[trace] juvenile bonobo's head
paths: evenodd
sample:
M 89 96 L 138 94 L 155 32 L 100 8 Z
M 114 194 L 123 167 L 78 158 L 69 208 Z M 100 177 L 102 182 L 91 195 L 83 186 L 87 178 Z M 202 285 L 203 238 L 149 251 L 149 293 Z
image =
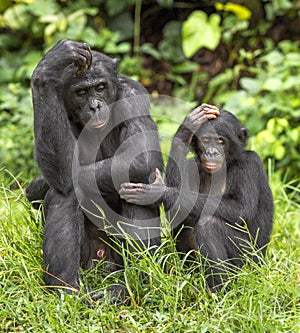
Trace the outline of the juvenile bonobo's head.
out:
M 89 129 L 99 129 L 104 127 L 108 122 L 110 115 L 109 105 L 116 101 L 118 89 L 118 71 L 116 61 L 96 51 L 92 51 L 92 62 L 90 67 L 84 72 L 80 72 L 77 76 L 75 67 L 72 63 L 66 70 L 66 73 L 63 77 L 62 88 L 61 92 L 63 101 L 70 120 L 78 125 L 82 128 L 87 125 Z
M 220 171 L 227 163 L 227 166 L 237 160 L 241 159 L 241 154 L 247 142 L 248 136 L 248 132 L 247 130 L 234 115 L 227 111 L 221 109 L 220 114 L 217 118 L 208 121 L 203 124 L 195 134 L 192 140 L 192 147 L 196 154 L 202 168 L 202 169 L 208 173 L 214 173 Z

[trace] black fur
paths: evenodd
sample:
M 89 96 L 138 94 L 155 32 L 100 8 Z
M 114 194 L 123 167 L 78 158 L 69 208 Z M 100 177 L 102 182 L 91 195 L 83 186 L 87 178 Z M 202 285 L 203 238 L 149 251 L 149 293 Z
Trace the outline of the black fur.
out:
M 248 137 L 247 131 L 232 113 L 222 110 L 217 118 L 204 123 L 193 137 L 191 147 L 197 156 L 191 161 L 186 160 L 188 142 L 184 138 L 189 137 L 184 133 L 188 130 L 181 125 L 174 138 L 166 171 L 166 181 L 167 189 L 163 198 L 166 210 L 171 214 L 170 218 L 175 227 L 175 235 L 182 229 L 177 238 L 177 247 L 180 252 L 186 252 L 197 249 L 208 259 L 209 264 L 206 271 L 208 284 L 212 288 L 218 288 L 226 278 L 226 265 L 223 261 L 228 261 L 235 266 L 242 266 L 245 249 L 250 250 L 249 241 L 255 242 L 256 249 L 260 249 L 258 256 L 252 255 L 253 259 L 258 261 L 260 255 L 265 253 L 272 229 L 273 211 L 273 202 L 272 195 L 262 163 L 258 155 L 254 152 L 244 148 Z M 225 160 L 222 169 L 211 174 L 203 167 L 203 155 L 205 151 L 205 144 L 200 141 L 205 136 L 214 137 L 221 142 L 224 146 L 214 145 L 210 148 L 213 155 L 212 159 L 217 158 L 217 154 L 224 155 Z M 243 226 L 245 222 L 250 234 L 241 231 L 237 226 Z M 184 180 L 181 175 L 187 175 L 188 180 Z M 194 169 L 189 166 L 194 162 Z
M 143 207 L 127 203 L 118 196 L 118 183 L 127 180 L 129 167 L 129 177 L 131 181 L 141 181 L 149 183 L 149 177 L 157 167 L 163 167 L 156 127 L 149 114 L 149 101 L 143 86 L 129 78 L 119 76 L 116 61 L 98 52 L 92 51 L 86 43 L 63 40 L 53 47 L 44 57 L 35 70 L 32 79 L 32 89 L 34 110 L 35 153 L 36 159 L 43 176 L 32 182 L 27 189 L 27 196 L 31 201 L 45 198 L 44 261 L 46 285 L 79 288 L 79 266 L 86 268 L 91 267 L 91 261 L 100 257 L 104 252 L 103 258 L 111 262 L 114 267 L 122 263 L 121 258 L 105 243 L 111 243 L 110 237 L 90 222 L 90 216 L 80 208 L 85 205 L 89 208 L 92 199 L 100 195 L 92 194 L 95 176 L 97 189 L 107 207 L 107 217 L 114 219 L 120 216 L 134 224 L 156 217 L 155 227 L 159 227 L 159 208 L 156 204 Z M 114 154 L 124 156 L 124 160 L 117 160 L 117 183 L 113 183 L 112 168 Z M 141 234 L 145 246 L 159 244 L 159 237 L 155 239 L 147 239 Z M 142 150 L 148 145 L 146 131 L 152 131 L 151 142 L 152 150 Z M 130 152 L 138 147 L 142 148 L 138 157 L 130 160 Z M 77 155 L 75 149 L 79 136 L 83 135 Z M 138 143 L 129 139 L 139 133 Z M 116 227 L 116 220 L 109 220 Z M 77 178 L 74 184 L 74 169 Z M 94 128 L 103 124 L 103 128 Z M 138 231 L 134 230 L 134 237 Z M 137 99 L 128 99 L 129 96 Z M 112 105 L 117 100 L 118 104 Z

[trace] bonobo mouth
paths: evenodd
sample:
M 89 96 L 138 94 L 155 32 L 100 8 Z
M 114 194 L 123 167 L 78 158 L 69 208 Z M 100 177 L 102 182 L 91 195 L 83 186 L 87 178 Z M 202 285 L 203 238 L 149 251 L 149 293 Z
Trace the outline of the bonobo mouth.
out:
M 94 129 L 98 129 L 104 127 L 106 125 L 107 121 L 108 120 L 104 120 L 95 124 L 90 124 L 89 127 Z
M 221 169 L 223 163 L 221 162 L 215 163 L 217 162 L 202 162 L 202 166 L 206 171 L 211 173 L 214 172 L 215 172 Z

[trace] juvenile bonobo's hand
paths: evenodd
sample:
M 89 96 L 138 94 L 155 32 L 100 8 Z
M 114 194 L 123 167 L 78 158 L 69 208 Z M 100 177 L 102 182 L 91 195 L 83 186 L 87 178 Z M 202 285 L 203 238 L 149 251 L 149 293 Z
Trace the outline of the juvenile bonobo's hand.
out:
M 77 69 L 74 75 L 78 75 L 87 70 L 91 64 L 92 60 L 92 55 L 90 47 L 87 43 L 80 42 L 64 39 L 57 43 L 46 55 L 44 59 L 47 62 L 43 61 L 48 65 L 51 64 L 51 68 L 55 71 L 63 70 L 63 69 L 73 63 Z
M 120 198 L 125 200 L 126 202 L 135 204 L 140 205 L 147 205 L 152 204 L 159 201 L 165 192 L 166 186 L 163 180 L 159 169 L 156 169 L 156 178 L 154 182 L 150 184 L 138 183 L 122 183 L 119 190 Z
M 199 129 L 202 124 L 208 120 L 213 119 L 215 119 L 220 113 L 218 107 L 204 103 L 194 109 L 191 113 L 186 116 L 181 127 L 179 129 L 180 132 L 185 133 L 189 132 L 189 135 L 183 137 L 188 141 L 189 144 L 191 140 L 194 133 Z M 182 135 L 177 135 L 180 136 L 184 136 Z

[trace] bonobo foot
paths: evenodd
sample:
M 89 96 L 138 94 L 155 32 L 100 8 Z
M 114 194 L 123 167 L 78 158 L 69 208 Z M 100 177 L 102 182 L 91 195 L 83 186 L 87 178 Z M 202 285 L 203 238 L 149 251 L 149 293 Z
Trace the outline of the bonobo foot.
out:
M 90 298 L 94 301 L 104 301 L 106 298 L 110 304 L 121 305 L 129 305 L 130 302 L 129 295 L 128 291 L 126 287 L 120 284 L 116 284 L 109 288 L 98 292 L 93 292 L 90 294 Z

